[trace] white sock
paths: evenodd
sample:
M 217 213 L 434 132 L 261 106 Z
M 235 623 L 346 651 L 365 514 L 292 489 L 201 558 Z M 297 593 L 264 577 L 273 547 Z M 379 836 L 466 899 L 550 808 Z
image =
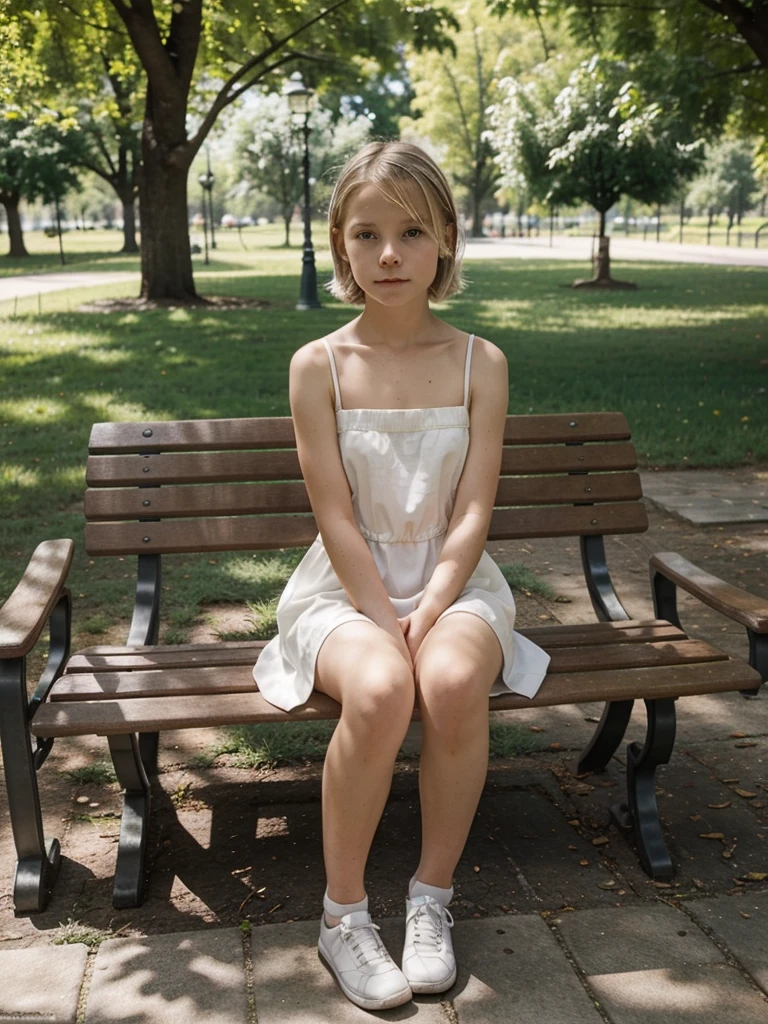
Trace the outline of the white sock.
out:
M 327 887 L 323 899 L 323 904 L 326 917 L 325 920 L 327 926 L 332 927 L 328 923 L 328 917 L 341 918 L 348 914 L 355 912 L 368 910 L 368 896 L 366 895 L 363 900 L 350 904 L 345 904 L 337 903 L 329 898 Z
M 453 897 L 454 891 L 454 887 L 444 888 L 429 885 L 418 880 L 414 874 L 409 885 L 409 898 L 412 899 L 416 896 L 423 895 L 429 895 L 444 907 L 447 907 Z

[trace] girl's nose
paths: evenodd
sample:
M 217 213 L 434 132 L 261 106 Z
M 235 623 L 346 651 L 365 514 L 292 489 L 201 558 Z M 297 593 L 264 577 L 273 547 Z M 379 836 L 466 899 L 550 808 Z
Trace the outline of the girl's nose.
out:
M 400 263 L 400 257 L 398 252 L 392 243 L 386 242 L 380 256 L 380 263 L 383 265 L 391 265 Z

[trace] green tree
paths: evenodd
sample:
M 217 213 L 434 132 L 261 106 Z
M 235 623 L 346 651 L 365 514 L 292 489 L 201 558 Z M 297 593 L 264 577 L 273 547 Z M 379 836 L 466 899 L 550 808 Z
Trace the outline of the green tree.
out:
M 82 159 L 83 148 L 82 139 L 74 118 L 47 109 L 39 110 L 34 116 L 15 105 L 0 107 L 0 202 L 5 209 L 10 245 L 8 255 L 15 258 L 28 255 L 24 242 L 19 211 L 20 200 L 32 201 L 39 198 L 46 203 L 54 203 L 58 208 L 68 192 L 78 186 L 76 166 Z
M 499 81 L 506 76 L 523 77 L 535 63 L 548 57 L 552 44 L 541 21 L 541 31 L 529 28 L 522 19 L 509 17 L 500 20 L 489 13 L 485 0 L 461 0 L 452 5 L 460 26 L 451 33 L 454 53 L 427 52 L 411 55 L 408 64 L 414 92 L 411 117 L 401 119 L 401 128 L 405 133 L 427 138 L 442 154 L 442 162 L 457 187 L 457 195 L 472 223 L 470 233 L 474 236 L 482 235 L 482 216 L 497 187 L 500 172 L 487 136 L 488 122 L 487 110 L 496 100 Z
M 740 139 L 726 139 L 708 152 L 702 174 L 693 182 L 687 199 L 697 212 L 707 212 L 710 225 L 714 216 L 724 212 L 727 216 L 729 230 L 736 219 L 740 223 L 743 213 L 750 208 L 758 189 L 753 160 L 753 147 Z
M 678 96 L 681 112 L 695 133 L 715 139 L 729 116 L 745 136 L 765 135 L 768 124 L 768 3 L 764 0 L 671 0 L 662 4 L 652 4 L 645 0 L 627 0 L 600 2 L 593 0 L 549 0 L 546 10 L 567 20 L 573 40 L 595 52 L 610 53 L 633 62 L 636 80 L 641 87 Z M 490 0 L 491 9 L 500 15 L 512 11 L 534 18 L 539 16 L 540 0 Z
M 511 185 L 525 180 L 533 195 L 556 207 L 588 202 L 599 214 L 598 246 L 593 279 L 576 284 L 602 287 L 627 286 L 610 277 L 610 241 L 606 234 L 606 215 L 623 194 L 644 203 L 666 202 L 679 193 L 682 183 L 692 177 L 700 163 L 702 146 L 697 142 L 682 142 L 672 102 L 650 101 L 630 79 L 630 69 L 622 62 L 593 57 L 575 70 L 550 107 L 546 97 L 553 74 L 545 67 L 539 80 L 522 87 L 512 79 L 503 83 L 507 97 L 492 110 L 492 139 L 498 151 L 498 161 Z
M 241 181 L 236 194 L 259 193 L 277 201 L 285 227 L 285 246 L 290 245 L 290 225 L 296 205 L 301 202 L 303 191 L 303 136 L 294 124 L 287 99 L 278 93 L 265 93 L 251 99 L 235 128 L 237 136 L 236 149 L 237 173 Z M 310 115 L 310 138 L 311 170 L 317 184 L 333 164 L 341 164 L 368 141 L 372 122 L 366 117 L 343 116 L 334 124 L 330 109 L 316 107 Z M 315 202 L 321 199 L 323 188 L 315 185 Z
M 140 212 L 142 227 L 142 297 L 197 300 L 188 241 L 187 177 L 191 163 L 221 113 L 256 83 L 276 90 L 289 65 L 301 65 L 308 83 L 319 88 L 331 77 L 353 84 L 363 78 L 366 66 L 373 60 L 383 73 L 397 66 L 399 42 L 406 37 L 419 47 L 440 43 L 452 19 L 444 9 L 430 5 L 412 6 L 408 0 L 299 0 L 269 0 L 256 4 L 242 0 L 135 0 L 71 0 L 64 5 L 57 0 L 5 0 L 16 7 L 50 19 L 64 7 L 69 17 L 64 33 L 81 33 L 84 23 L 103 32 L 126 36 L 147 80 L 141 136 Z

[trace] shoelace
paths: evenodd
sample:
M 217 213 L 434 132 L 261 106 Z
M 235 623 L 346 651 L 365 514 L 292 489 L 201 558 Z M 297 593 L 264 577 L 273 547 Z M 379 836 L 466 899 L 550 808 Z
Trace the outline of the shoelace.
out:
M 413 944 L 435 948 L 439 948 L 442 943 L 443 924 L 445 923 L 452 928 L 454 924 L 454 920 L 449 910 L 430 898 L 426 903 L 418 905 L 410 910 L 408 917 L 408 922 L 413 921 Z M 425 935 L 420 931 L 421 925 L 425 926 Z
M 361 966 L 374 963 L 380 960 L 384 961 L 390 959 L 387 951 L 376 932 L 380 931 L 379 925 L 371 922 L 349 925 L 341 921 L 341 936 L 343 940 L 350 948 Z

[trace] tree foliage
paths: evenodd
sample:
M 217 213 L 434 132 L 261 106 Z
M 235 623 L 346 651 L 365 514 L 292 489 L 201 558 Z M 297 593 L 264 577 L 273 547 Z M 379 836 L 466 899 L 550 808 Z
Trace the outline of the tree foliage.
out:
M 294 209 L 301 201 L 303 193 L 303 136 L 294 123 L 287 99 L 278 93 L 265 93 L 252 98 L 235 125 L 237 172 L 240 182 L 237 192 L 241 195 L 250 191 L 259 192 L 279 203 L 286 230 L 285 244 L 289 245 L 289 229 Z M 328 196 L 330 186 L 322 180 L 334 165 L 342 164 L 367 141 L 371 130 L 371 120 L 366 117 L 344 114 L 334 123 L 332 111 L 323 107 L 313 109 L 310 118 L 310 149 L 315 203 L 322 203 Z
M 758 189 L 758 183 L 754 171 L 752 147 L 740 140 L 726 139 L 709 152 L 701 175 L 693 182 L 687 199 L 697 212 L 704 212 L 712 216 L 727 213 L 729 227 L 751 206 Z

